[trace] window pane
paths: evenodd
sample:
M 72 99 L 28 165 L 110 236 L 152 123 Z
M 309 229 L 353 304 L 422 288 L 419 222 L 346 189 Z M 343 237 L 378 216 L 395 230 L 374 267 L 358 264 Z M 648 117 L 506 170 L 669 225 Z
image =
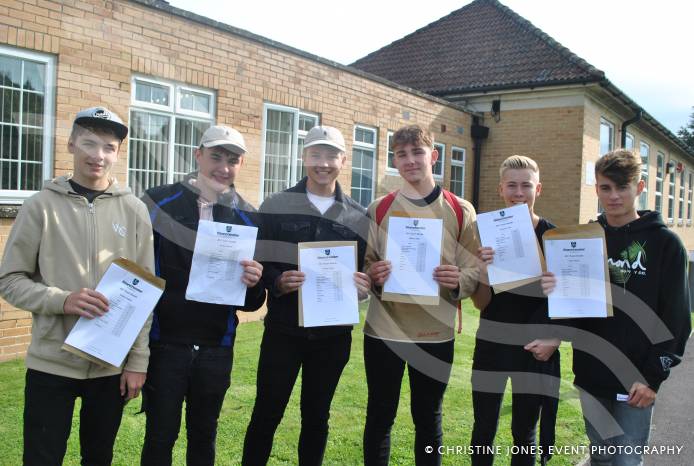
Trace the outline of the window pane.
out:
M 266 112 L 265 154 L 264 181 L 263 189 L 264 197 L 283 190 L 289 187 L 290 164 L 292 157 L 292 146 L 294 138 L 294 123 L 295 113 L 269 109 Z
M 627 133 L 626 137 L 625 148 L 625 149 L 630 150 L 634 149 L 634 140 L 633 136 Z
M 24 81 L 23 86 L 24 90 L 31 90 L 40 92 L 44 92 L 45 74 L 46 65 L 39 63 L 27 61 L 24 61 L 24 73 L 23 77 Z
M 202 135 L 206 129 L 210 126 L 210 122 L 203 122 L 181 118 L 177 118 L 175 125 L 174 154 L 174 167 L 173 169 L 174 181 L 182 179 L 184 175 L 196 171 L 195 155 L 195 149 L 199 147 Z
M 367 149 L 355 148 L 353 152 L 351 192 L 351 197 L 366 208 L 373 198 L 373 168 L 375 151 Z
M 375 132 L 371 130 L 366 129 L 357 127 L 355 130 L 355 142 L 361 142 L 367 144 L 374 144 L 375 136 Z
M 167 175 L 169 144 L 170 117 L 158 115 L 142 111 L 132 111 L 130 122 L 130 152 L 129 163 L 130 185 L 134 193 L 139 196 L 145 190 L 168 182 Z
M 0 85 L 19 88 L 21 87 L 21 61 L 20 59 L 3 55 L 0 55 Z
M 317 118 L 309 115 L 301 114 L 299 117 L 299 131 L 308 131 L 312 128 L 317 125 Z
M 211 100 L 209 95 L 195 92 L 190 90 L 182 89 L 181 91 L 181 100 L 180 104 L 182 109 L 205 113 L 210 113 L 211 110 L 210 105 Z
M 443 176 L 443 163 L 445 155 L 445 146 L 440 144 L 434 144 L 434 148 L 438 151 L 439 156 L 433 167 L 433 174 L 436 176 Z
M 25 92 L 23 100 L 22 119 L 23 124 L 32 126 L 43 127 L 44 102 L 44 96 L 41 94 Z
M 19 128 L 16 126 L 0 125 L 0 159 L 7 160 L 17 160 L 19 153 Z M 5 190 L 10 188 L 1 188 Z
M 21 90 L 5 89 L 0 89 L 0 122 L 13 123 L 19 123 L 20 105 Z
M 169 87 L 167 86 L 141 81 L 135 81 L 136 91 L 136 100 L 143 102 L 166 106 L 170 106 L 169 97 Z
M 452 155 L 452 161 L 464 162 L 464 151 L 456 149 L 453 149 L 452 152 L 451 157 Z
M 604 120 L 601 120 L 600 127 L 600 155 L 603 155 L 613 150 L 613 146 L 614 128 L 612 124 Z

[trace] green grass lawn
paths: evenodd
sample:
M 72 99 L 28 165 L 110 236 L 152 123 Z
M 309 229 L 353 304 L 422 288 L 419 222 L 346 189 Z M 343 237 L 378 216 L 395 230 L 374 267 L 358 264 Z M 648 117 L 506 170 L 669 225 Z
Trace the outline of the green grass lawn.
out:
M 232 383 L 227 395 L 220 419 L 217 443 L 217 465 L 239 464 L 245 431 L 249 420 L 254 400 L 256 371 L 262 323 L 257 322 L 242 325 L 239 329 L 236 341 Z M 360 326 L 354 330 L 351 359 L 345 369 L 332 404 L 329 438 L 324 465 L 361 465 L 361 449 L 367 394 L 363 365 L 362 346 L 363 335 Z M 444 402 L 444 444 L 448 446 L 469 444 L 472 422 L 471 390 L 470 383 L 471 361 L 478 314 L 467 301 L 463 315 L 463 334 L 457 335 L 454 367 Z M 0 465 L 21 465 L 23 391 L 25 371 L 22 360 L 0 364 L 0 436 Z M 579 403 L 572 385 L 570 348 L 563 345 L 561 351 L 563 384 L 558 417 L 556 446 L 586 445 Z M 139 398 L 126 406 L 115 449 L 114 464 L 126 466 L 138 464 L 144 433 L 145 415 L 136 414 L 140 406 Z M 300 428 L 299 395 L 300 387 L 298 382 L 277 432 L 270 461 L 271 465 L 293 465 L 297 463 L 296 447 Z M 413 464 L 413 451 L 414 430 L 409 411 L 409 383 L 404 379 L 398 414 L 392 436 L 391 465 Z M 497 443 L 504 449 L 512 444 L 510 429 L 511 406 L 508 388 L 501 414 Z M 65 465 L 79 465 L 77 405 Z M 174 464 L 185 465 L 185 432 L 184 427 L 174 452 Z M 581 455 L 555 457 L 550 463 L 555 466 L 576 464 Z M 444 465 L 470 464 L 468 456 L 444 456 Z M 505 465 L 510 463 L 510 458 L 498 458 L 496 464 Z

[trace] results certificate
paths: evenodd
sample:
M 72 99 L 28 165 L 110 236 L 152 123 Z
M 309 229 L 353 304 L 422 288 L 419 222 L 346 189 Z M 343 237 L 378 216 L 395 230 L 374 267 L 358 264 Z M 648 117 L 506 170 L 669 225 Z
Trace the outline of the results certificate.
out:
M 542 258 L 530 215 L 527 205 L 523 204 L 487 213 L 477 214 L 477 224 L 482 246 L 491 247 L 495 250 L 493 262 L 488 266 L 489 286 L 504 285 L 505 289 L 516 287 L 538 279 L 542 274 Z
M 604 252 L 605 244 L 603 238 L 577 238 L 575 239 L 545 239 L 545 251 L 547 262 L 547 269 L 555 274 L 557 282 L 555 290 L 548 296 L 549 317 L 557 318 L 606 317 L 610 315 L 611 308 L 608 304 L 608 299 L 606 287 L 606 258 Z
M 109 302 L 109 311 L 102 316 L 91 319 L 81 317 L 74 326 L 64 343 L 63 349 L 101 364 L 120 367 L 138 335 L 164 291 L 164 280 L 154 276 L 128 260 L 118 259 L 110 265 L 97 285 L 96 290 L 105 296 Z
M 299 270 L 305 273 L 305 280 L 299 291 L 299 325 L 305 327 L 312 327 L 334 325 L 349 325 L 359 323 L 358 296 L 357 289 L 353 278 L 357 265 L 357 242 L 308 242 L 299 244 Z
M 413 302 L 436 305 L 439 300 L 439 286 L 433 277 L 434 269 L 440 265 L 443 233 L 443 220 L 434 218 L 418 218 L 390 216 L 388 224 L 388 237 L 386 247 L 386 259 L 392 263 L 392 271 L 383 288 L 382 299 L 401 302 Z
M 239 261 L 253 259 L 254 255 L 258 228 L 254 227 L 202 220 L 199 222 L 188 286 L 186 290 L 186 299 L 196 301 L 209 303 L 242 306 L 245 302 L 247 287 L 241 280 L 243 269 Z

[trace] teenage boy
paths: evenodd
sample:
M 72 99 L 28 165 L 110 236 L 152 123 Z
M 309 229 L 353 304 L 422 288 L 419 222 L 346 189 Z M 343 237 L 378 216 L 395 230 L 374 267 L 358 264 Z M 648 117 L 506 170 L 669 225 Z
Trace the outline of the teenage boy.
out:
M 494 250 L 490 247 L 480 247 L 478 255 L 481 273 L 478 288 L 472 296 L 473 303 L 481 311 L 472 364 L 472 395 L 474 418 L 471 442 L 472 465 L 492 465 L 494 458 L 492 453 L 503 396 L 508 378 L 512 379 L 512 432 L 514 445 L 520 447 L 518 453 L 513 455 L 511 464 L 532 466 L 535 462 L 536 428 L 541 410 L 548 409 L 543 414 L 542 434 L 553 438 L 559 392 L 560 368 L 559 364 L 558 339 L 538 339 L 535 325 L 548 324 L 547 311 L 547 300 L 542 293 L 539 281 L 505 292 L 497 293 L 488 285 L 487 266 L 493 262 Z M 500 168 L 499 194 L 507 207 L 522 204 L 527 205 L 537 239 L 541 243 L 544 232 L 555 226 L 534 211 L 535 200 L 540 196 L 542 188 L 538 164 L 529 157 L 514 155 L 505 159 Z M 545 424 L 546 418 L 550 425 Z
M 478 270 L 476 260 L 478 245 L 475 224 L 475 211 L 469 203 L 435 185 L 432 168 L 438 158 L 431 134 L 418 125 L 402 127 L 392 136 L 393 163 L 403 180 L 401 190 L 371 202 L 368 211 L 372 221 L 365 261 L 365 269 L 373 282 L 375 295 L 370 302 L 364 329 L 364 357 L 368 390 L 367 414 L 364 435 L 364 461 L 367 466 L 388 464 L 390 451 L 390 432 L 396 415 L 404 370 L 408 368 L 411 396 L 411 411 L 415 427 L 415 461 L 417 465 L 440 464 L 441 458 L 438 447 L 442 445 L 442 400 L 450 375 L 454 349 L 454 325 L 458 301 L 471 295 L 477 287 Z M 442 264 L 433 271 L 433 278 L 440 286 L 440 304 L 436 306 L 398 303 L 380 300 L 380 292 L 392 269 L 390 262 L 384 261 L 389 217 L 402 211 L 409 217 L 435 217 L 443 220 Z
M 652 410 L 661 383 L 669 376 L 671 368 L 680 363 L 691 330 L 686 251 L 681 241 L 663 222 L 659 212 L 636 210 L 635 204 L 646 184 L 641 177 L 641 159 L 630 151 L 622 149 L 605 154 L 595 165 L 597 196 L 605 211 L 597 219 L 605 231 L 614 317 L 575 319 L 577 329 L 572 341 L 574 349 L 573 364 L 574 384 L 579 388 L 587 435 L 591 444 L 591 465 L 624 465 L 641 464 L 640 447 L 648 444 Z M 556 285 L 556 278 L 549 271 L 542 279 L 543 290 L 549 295 Z
M 126 188 L 120 187 L 110 174 L 128 130 L 120 118 L 106 108 L 96 107 L 77 112 L 68 143 L 68 150 L 73 156 L 73 174 L 48 181 L 42 190 L 24 202 L 6 244 L 0 272 L 0 295 L 12 305 L 32 313 L 32 339 L 26 357 L 27 372 L 25 390 L 23 464 L 28 465 L 62 465 L 71 428 L 75 399 L 81 396 L 80 437 L 82 464 L 111 465 L 113 446 L 119 426 L 125 401 L 137 396 L 145 380 L 148 357 L 148 322 L 140 333 L 121 368 L 101 366 L 62 350 L 61 346 L 79 317 L 92 318 L 104 315 L 110 309 L 107 298 L 94 290 L 99 279 L 113 260 L 123 257 L 153 271 L 152 234 L 146 207 Z
M 258 225 L 257 213 L 235 190 L 234 183 L 243 165 L 246 148 L 242 134 L 228 126 L 212 126 L 205 131 L 195 152 L 198 170 L 176 183 L 153 188 L 147 191 L 143 198 L 148 206 L 153 225 L 157 274 L 166 280 L 165 291 L 155 310 L 150 337 L 151 355 L 143 406 L 147 420 L 141 463 L 145 466 L 171 465 L 172 451 L 180 428 L 182 404 L 186 401 L 187 465 L 213 466 L 215 457 L 215 444 L 218 419 L 226 392 L 230 384 L 234 341 L 238 322 L 236 310 L 253 311 L 261 307 L 265 299 L 265 290 L 259 282 L 263 267 L 254 260 L 241 261 L 244 271 L 240 280 L 248 287 L 244 307 L 206 303 L 187 300 L 185 296 L 192 262 L 199 220 L 250 226 Z
M 358 271 L 362 268 L 368 222 L 363 208 L 344 193 L 337 179 L 346 161 L 344 138 L 338 129 L 327 126 L 318 126 L 311 129 L 305 137 L 303 160 L 307 176 L 295 186 L 268 198 L 261 206 L 264 268 L 263 280 L 268 290 L 268 308 L 258 364 L 256 400 L 244 442 L 243 465 L 266 465 L 271 451 L 274 433 L 282 418 L 300 369 L 302 373 L 301 392 L 301 429 L 298 448 L 298 465 L 321 465 L 327 441 L 330 404 L 343 369 L 349 358 L 352 326 L 298 327 L 298 291 L 305 279 L 305 274 L 297 270 L 298 243 L 317 241 L 358 241 Z M 366 297 L 370 284 L 368 276 L 357 271 L 353 277 L 361 300 Z

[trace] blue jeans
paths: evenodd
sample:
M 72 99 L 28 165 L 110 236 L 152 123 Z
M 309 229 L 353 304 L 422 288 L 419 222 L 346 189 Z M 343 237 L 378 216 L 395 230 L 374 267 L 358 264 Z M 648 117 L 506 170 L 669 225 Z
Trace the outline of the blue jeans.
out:
M 630 407 L 627 402 L 595 397 L 581 391 L 581 402 L 586 429 L 586 433 L 590 443 L 591 466 L 636 466 L 642 464 L 641 448 L 648 444 L 653 406 L 642 408 Z
M 164 344 L 152 343 L 151 352 L 146 383 L 143 392 L 143 409 L 146 414 L 146 428 L 144 444 L 140 462 L 144 466 L 172 465 L 172 451 L 180 429 L 182 404 L 186 401 L 187 455 L 187 465 L 214 466 L 217 423 L 226 392 L 229 386 L 233 355 L 232 347 L 210 347 L 176 344 Z

